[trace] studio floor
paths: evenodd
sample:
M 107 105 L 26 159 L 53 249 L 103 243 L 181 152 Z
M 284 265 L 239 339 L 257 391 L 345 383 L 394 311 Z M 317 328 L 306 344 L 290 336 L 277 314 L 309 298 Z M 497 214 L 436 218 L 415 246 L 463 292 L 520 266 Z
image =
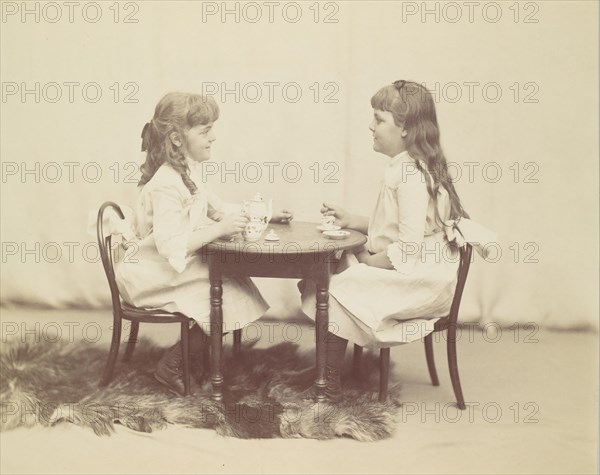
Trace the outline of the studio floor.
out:
M 430 385 L 422 344 L 417 342 L 392 349 L 392 383 L 401 383 L 402 391 L 396 434 L 391 438 L 380 442 L 364 443 L 349 439 L 322 441 L 303 439 L 245 440 L 221 437 L 211 430 L 187 429 L 172 426 L 150 434 L 134 432 L 119 425 L 112 437 L 98 437 L 90 430 L 68 424 L 0 432 L 1 463 L 0 470 L 2 474 L 63 473 L 85 474 L 126 473 L 545 473 L 598 473 L 598 334 L 593 332 L 560 332 L 525 326 L 499 329 L 495 326 L 463 328 L 458 346 L 460 375 L 468 407 L 466 411 L 457 411 L 448 373 L 444 338 L 440 335 L 434 343 L 440 387 Z M 35 332 L 43 338 L 107 345 L 110 339 L 111 311 L 58 311 L 2 309 L 2 344 L 15 338 L 32 341 Z M 260 348 L 286 340 L 297 341 L 302 348 L 311 349 L 315 333 L 310 324 L 271 320 L 250 326 L 243 336 L 246 341 L 257 340 Z M 177 325 L 142 325 L 140 335 L 166 346 L 177 339 Z

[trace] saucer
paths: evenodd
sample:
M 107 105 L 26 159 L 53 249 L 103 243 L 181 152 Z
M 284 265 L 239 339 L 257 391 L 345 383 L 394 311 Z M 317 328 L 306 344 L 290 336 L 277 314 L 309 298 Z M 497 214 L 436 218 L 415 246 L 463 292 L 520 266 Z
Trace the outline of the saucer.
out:
M 321 231 L 337 231 L 341 229 L 341 227 L 337 225 L 326 226 L 321 224 L 322 225 L 317 226 L 317 229 Z
M 350 232 L 349 231 L 337 230 L 327 230 L 329 231 L 325 231 L 322 233 L 330 239 L 338 240 L 347 238 L 350 234 Z
M 277 235 L 268 235 L 263 239 L 266 241 L 279 241 L 280 239 L 281 238 Z

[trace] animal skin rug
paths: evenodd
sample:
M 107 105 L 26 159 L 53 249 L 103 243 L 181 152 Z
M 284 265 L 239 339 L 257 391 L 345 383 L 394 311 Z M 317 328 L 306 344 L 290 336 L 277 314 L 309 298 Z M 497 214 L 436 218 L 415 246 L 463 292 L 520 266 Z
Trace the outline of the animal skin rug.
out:
M 374 441 L 389 437 L 395 429 L 399 403 L 399 386 L 390 387 L 388 402 L 381 403 L 377 401 L 378 359 L 368 351 L 363 355 L 362 368 L 366 377 L 354 379 L 350 371 L 343 375 L 344 400 L 338 404 L 315 403 L 310 389 L 314 379 L 314 353 L 299 352 L 297 345 L 285 343 L 265 349 L 256 349 L 250 345 L 242 346 L 242 358 L 234 359 L 228 346 L 224 353 L 224 403 L 218 403 L 210 400 L 211 388 L 209 377 L 192 384 L 193 396 L 183 397 L 174 395 L 153 379 L 153 371 L 165 350 L 141 339 L 129 363 L 117 362 L 111 384 L 102 388 L 97 385 L 107 358 L 107 351 L 89 343 L 61 344 L 48 342 L 7 344 L 0 356 L 0 397 L 1 415 L 0 430 L 5 431 L 18 427 L 47 426 L 67 422 L 90 428 L 98 435 L 108 435 L 114 431 L 114 424 L 119 423 L 135 431 L 151 432 L 171 424 L 195 428 L 212 428 L 222 435 L 243 438 L 288 438 L 301 437 L 317 439 L 348 437 L 363 441 Z

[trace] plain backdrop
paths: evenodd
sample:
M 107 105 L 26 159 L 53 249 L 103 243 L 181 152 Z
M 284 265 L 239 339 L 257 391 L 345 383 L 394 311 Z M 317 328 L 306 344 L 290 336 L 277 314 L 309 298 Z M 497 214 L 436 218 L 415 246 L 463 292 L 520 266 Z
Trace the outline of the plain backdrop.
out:
M 95 238 L 86 232 L 89 212 L 108 199 L 131 205 L 136 192 L 137 167 L 143 162 L 139 135 L 160 97 L 168 91 L 214 92 L 221 109 L 213 152 L 214 172 L 209 181 L 226 201 L 239 202 L 259 192 L 295 212 L 297 220 L 316 221 L 324 199 L 369 215 L 388 159 L 372 151 L 370 97 L 382 86 L 403 78 L 425 83 L 435 94 L 444 150 L 457 176 L 455 185 L 471 218 L 499 233 L 497 262 L 474 261 L 460 319 L 505 324 L 532 322 L 556 328 L 598 328 L 598 4 L 590 1 L 548 2 L 480 2 L 470 22 L 467 5 L 430 2 L 425 6 L 434 12 L 422 17 L 422 2 L 279 2 L 270 23 L 268 5 L 229 2 L 139 2 L 99 4 L 102 17 L 91 23 L 98 12 L 84 2 L 74 11 L 71 23 L 67 6 L 49 7 L 30 1 L 29 7 L 40 12 L 21 17 L 20 2 L 3 2 L 3 9 L 1 74 L 3 91 L 1 121 L 2 189 L 2 305 L 17 305 L 101 307 L 109 305 L 108 288 L 94 249 Z M 297 312 L 298 294 L 292 282 L 259 280 L 276 317 Z M 221 7 L 240 12 L 221 17 Z

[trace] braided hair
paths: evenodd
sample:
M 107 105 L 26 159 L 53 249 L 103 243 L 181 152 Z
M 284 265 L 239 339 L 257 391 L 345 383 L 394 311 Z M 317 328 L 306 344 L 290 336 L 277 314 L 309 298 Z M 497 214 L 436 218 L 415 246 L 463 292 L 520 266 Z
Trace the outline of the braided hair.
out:
M 141 168 L 141 177 L 137 186 L 142 186 L 149 182 L 161 165 L 166 163 L 179 173 L 184 184 L 193 196 L 197 191 L 197 186 L 190 177 L 189 168 L 180 146 L 176 145 L 171 139 L 171 135 L 174 131 L 184 140 L 186 131 L 198 125 L 205 125 L 218 119 L 219 115 L 219 108 L 212 97 L 196 94 L 173 92 L 165 95 L 156 106 L 153 119 L 144 126 L 142 133 L 142 151 L 146 151 L 146 159 Z

